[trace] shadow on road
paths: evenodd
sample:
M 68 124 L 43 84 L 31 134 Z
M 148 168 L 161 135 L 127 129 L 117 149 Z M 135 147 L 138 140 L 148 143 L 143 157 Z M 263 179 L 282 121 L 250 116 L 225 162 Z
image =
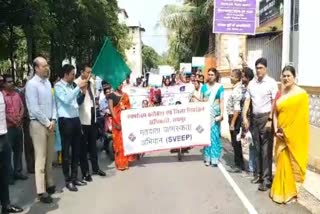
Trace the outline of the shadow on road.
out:
M 186 162 L 201 161 L 202 159 L 202 155 L 198 154 L 199 155 L 185 153 L 182 157 L 182 159 L 180 162 L 177 157 L 177 156 L 170 155 L 168 156 L 153 156 L 145 157 L 139 161 L 135 162 L 133 166 L 138 167 L 144 167 L 144 165 L 152 164 L 165 163 L 182 162 Z
M 40 202 L 37 202 L 33 204 L 32 205 L 27 211 L 26 214 L 45 214 L 58 209 L 59 207 L 58 202 L 62 199 L 58 198 L 53 198 L 54 200 L 52 204 L 47 205 Z

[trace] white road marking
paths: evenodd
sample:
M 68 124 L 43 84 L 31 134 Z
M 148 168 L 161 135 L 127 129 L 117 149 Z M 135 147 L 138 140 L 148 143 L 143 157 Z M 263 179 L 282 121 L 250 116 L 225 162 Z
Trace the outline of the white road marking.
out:
M 230 175 L 226 170 L 224 166 L 220 163 L 219 162 L 218 166 L 220 170 L 235 192 L 243 204 L 250 214 L 258 214 L 258 213 L 254 207 L 238 186 Z

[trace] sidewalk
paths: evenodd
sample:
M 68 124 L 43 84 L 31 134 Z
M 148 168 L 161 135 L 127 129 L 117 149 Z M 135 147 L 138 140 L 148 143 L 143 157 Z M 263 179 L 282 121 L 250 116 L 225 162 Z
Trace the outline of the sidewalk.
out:
M 307 170 L 306 174 L 306 178 L 302 186 L 299 187 L 299 195 L 298 202 L 304 206 L 308 209 L 313 213 L 317 214 L 320 213 L 320 174 Z M 222 130 L 223 143 L 230 143 L 230 138 L 229 134 L 228 134 Z M 245 160 L 248 161 L 249 157 L 248 150 L 244 149 L 243 150 L 243 155 Z M 273 172 L 274 174 L 276 168 L 275 164 L 273 164 Z

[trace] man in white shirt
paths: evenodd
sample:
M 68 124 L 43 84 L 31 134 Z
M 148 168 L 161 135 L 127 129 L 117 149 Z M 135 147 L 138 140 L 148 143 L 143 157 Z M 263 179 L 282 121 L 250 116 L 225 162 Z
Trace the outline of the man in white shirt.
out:
M 0 91 L 0 201 L 2 208 L 2 212 L 0 212 L 4 214 L 13 213 L 19 213 L 24 211 L 19 207 L 10 204 L 9 187 L 10 172 L 11 160 L 11 149 L 9 143 L 7 139 L 7 128 L 5 110 L 6 108 L 4 98 L 2 93 Z
M 246 129 L 249 129 L 248 112 L 250 104 L 252 102 L 252 129 L 253 141 L 256 147 L 257 162 L 256 166 L 258 175 L 252 180 L 252 183 L 260 183 L 259 188 L 260 191 L 267 191 L 271 187 L 272 177 L 272 161 L 273 139 L 271 129 L 272 123 L 273 107 L 276 94 L 278 90 L 277 82 L 272 78 L 267 75 L 267 60 L 264 58 L 260 58 L 255 62 L 257 76 L 248 85 L 244 107 L 242 114 L 243 118 L 243 122 Z
M 90 78 L 83 102 L 80 106 L 80 119 L 83 133 L 81 146 L 80 153 L 80 165 L 84 181 L 92 182 L 92 178 L 89 172 L 89 167 L 87 155 L 89 152 L 92 169 L 94 175 L 106 176 L 105 172 L 104 172 L 99 168 L 96 142 L 97 138 L 96 115 L 95 90 L 95 81 L 91 78 Z M 80 67 L 81 76 L 75 80 L 75 84 L 80 84 L 81 80 L 86 79 L 91 75 L 92 71 L 91 67 L 85 64 Z

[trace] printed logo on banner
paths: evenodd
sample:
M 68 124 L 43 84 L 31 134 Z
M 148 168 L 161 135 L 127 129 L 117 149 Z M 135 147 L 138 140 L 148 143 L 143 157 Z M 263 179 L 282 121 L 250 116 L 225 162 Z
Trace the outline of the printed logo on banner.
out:
M 136 139 L 135 135 L 132 133 L 127 137 L 129 138 L 131 142 L 134 142 Z
M 196 129 L 198 132 L 198 133 L 202 133 L 204 130 L 202 126 L 200 125 L 198 125 Z

